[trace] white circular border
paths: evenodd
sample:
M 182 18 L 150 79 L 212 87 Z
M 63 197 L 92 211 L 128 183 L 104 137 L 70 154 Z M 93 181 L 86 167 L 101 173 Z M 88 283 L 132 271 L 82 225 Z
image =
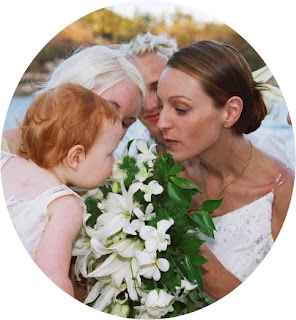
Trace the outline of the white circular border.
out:
M 81 17 L 93 11 L 122 1 L 99 1 L 86 0 L 82 2 L 54 0 L 48 1 L 29 0 L 23 1 L 11 0 L 0 4 L 1 48 L 0 68 L 1 72 L 1 97 L 0 122 L 2 131 L 5 116 L 11 99 L 17 84 L 24 72 L 36 55 L 48 41 L 64 28 Z M 250 0 L 241 2 L 236 0 L 209 0 L 197 3 L 188 0 L 168 2 L 173 5 L 188 6 L 213 16 L 231 27 L 249 42 L 266 62 L 275 76 L 282 90 L 293 120 L 296 121 L 292 95 L 295 91 L 292 76 L 295 71 L 295 58 L 293 42 L 295 26 L 293 1 L 279 3 L 272 0 Z M 114 319 L 114 318 L 87 307 L 76 301 L 60 290 L 36 267 L 22 246 L 14 230 L 7 211 L 1 189 L 0 191 L 1 207 L 0 222 L 1 230 L 0 234 L 1 254 L 0 273 L 1 279 L 0 299 L 1 303 L 0 314 L 9 318 L 42 319 L 96 319 Z M 238 319 L 267 318 L 271 319 L 288 318 L 295 313 L 294 303 L 295 275 L 296 266 L 293 247 L 293 234 L 295 227 L 295 194 L 287 217 L 278 239 L 269 254 L 250 278 L 231 294 L 211 306 L 199 311 L 182 317 L 188 319 Z

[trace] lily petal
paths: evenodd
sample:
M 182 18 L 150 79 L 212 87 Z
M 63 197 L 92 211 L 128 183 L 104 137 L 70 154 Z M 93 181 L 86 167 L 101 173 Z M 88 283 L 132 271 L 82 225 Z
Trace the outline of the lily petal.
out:
M 168 260 L 164 258 L 159 258 L 158 260 L 157 258 L 156 264 L 159 269 L 164 272 L 168 271 L 170 267 L 170 264 Z

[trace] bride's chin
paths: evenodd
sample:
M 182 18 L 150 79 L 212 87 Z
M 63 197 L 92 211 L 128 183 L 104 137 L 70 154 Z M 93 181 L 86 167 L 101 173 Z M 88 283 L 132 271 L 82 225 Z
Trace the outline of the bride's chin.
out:
M 175 162 L 177 163 L 181 163 L 186 160 L 182 155 L 177 153 L 171 152 L 172 155 Z

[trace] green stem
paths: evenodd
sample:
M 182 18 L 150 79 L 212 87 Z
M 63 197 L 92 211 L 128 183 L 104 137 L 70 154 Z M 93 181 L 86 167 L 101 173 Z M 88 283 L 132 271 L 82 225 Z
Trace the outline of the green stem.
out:
M 184 279 L 186 279 L 186 278 L 182 272 L 177 265 L 171 254 L 171 253 L 168 252 L 169 257 L 171 261 L 172 261 L 175 268 Z

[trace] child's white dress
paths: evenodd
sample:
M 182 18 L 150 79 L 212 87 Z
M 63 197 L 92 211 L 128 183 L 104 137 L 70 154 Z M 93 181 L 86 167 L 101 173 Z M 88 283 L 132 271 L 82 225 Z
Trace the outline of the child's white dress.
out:
M 24 246 L 33 259 L 35 256 L 39 242 L 43 234 L 49 219 L 47 207 L 52 202 L 60 197 L 69 195 L 73 195 L 80 198 L 77 194 L 64 184 L 62 184 L 49 189 L 34 199 L 28 200 L 16 199 L 13 197 L 6 199 L 6 204 L 14 226 L 19 237 Z M 14 157 L 16 156 L 5 151 L 1 151 L 1 169 L 10 158 Z M 84 208 L 83 203 L 81 199 L 82 207 Z

